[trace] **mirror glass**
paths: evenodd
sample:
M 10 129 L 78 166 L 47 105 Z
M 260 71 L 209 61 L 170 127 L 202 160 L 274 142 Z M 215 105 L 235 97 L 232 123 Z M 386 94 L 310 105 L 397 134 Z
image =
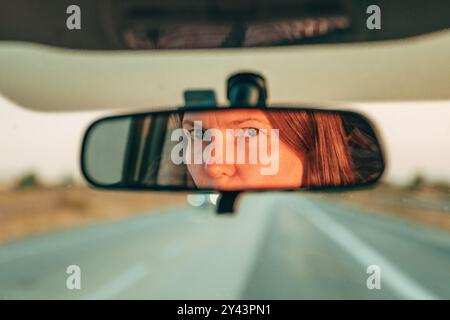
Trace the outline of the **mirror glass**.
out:
M 218 108 L 214 109 L 194 108 L 182 110 L 124 115 L 105 118 L 97 121 L 90 126 L 84 139 L 82 155 L 82 168 L 84 176 L 92 185 L 103 188 L 126 189 L 185 190 L 236 190 L 337 188 L 370 184 L 378 180 L 383 172 L 384 164 L 381 148 L 372 125 L 364 116 L 351 112 L 310 109 L 276 108 Z

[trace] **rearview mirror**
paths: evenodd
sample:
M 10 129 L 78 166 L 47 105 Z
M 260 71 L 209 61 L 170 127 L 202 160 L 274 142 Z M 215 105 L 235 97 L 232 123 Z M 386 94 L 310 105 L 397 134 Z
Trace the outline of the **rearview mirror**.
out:
M 376 182 L 381 176 L 384 169 L 384 162 L 380 145 L 370 121 L 361 115 L 351 112 L 311 109 L 275 108 L 234 108 L 196 108 L 123 115 L 104 118 L 95 122 L 88 128 L 83 142 L 81 163 L 83 175 L 93 186 L 110 189 L 153 190 L 175 190 L 190 191 L 194 190 L 215 191 L 302 189 L 326 189 L 363 186 Z

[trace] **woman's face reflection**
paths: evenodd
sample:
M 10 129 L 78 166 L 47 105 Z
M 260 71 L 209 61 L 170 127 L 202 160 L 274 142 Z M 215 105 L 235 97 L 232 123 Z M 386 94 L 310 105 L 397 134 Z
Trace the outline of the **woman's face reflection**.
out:
M 189 172 L 198 188 L 225 190 L 280 188 L 297 188 L 301 186 L 303 173 L 303 156 L 280 140 L 278 136 L 278 128 L 274 128 L 262 110 L 240 109 L 242 110 L 227 110 L 196 112 L 188 112 L 184 114 L 182 125 L 190 141 L 191 147 L 186 156 L 193 160 L 186 162 Z M 192 159 L 201 159 L 201 163 Z

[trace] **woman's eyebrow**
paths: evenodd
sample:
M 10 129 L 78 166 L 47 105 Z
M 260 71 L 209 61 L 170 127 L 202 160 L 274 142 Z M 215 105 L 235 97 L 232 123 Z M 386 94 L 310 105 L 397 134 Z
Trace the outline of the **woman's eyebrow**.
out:
M 236 125 L 248 122 L 253 122 L 251 121 L 262 123 L 260 124 L 270 125 L 270 124 L 267 120 L 259 118 L 251 117 L 248 118 L 235 120 L 227 122 L 227 125 Z
M 186 120 L 184 119 L 182 123 L 182 126 L 189 126 L 194 127 L 194 122 L 190 120 Z
M 248 118 L 233 120 L 225 122 L 225 125 L 228 126 L 233 126 L 241 124 L 248 122 L 257 122 L 264 125 L 271 125 L 269 124 L 271 123 L 264 119 L 254 117 L 250 117 Z M 182 123 L 183 128 L 185 126 L 195 127 L 194 126 L 194 121 L 190 120 L 184 119 Z

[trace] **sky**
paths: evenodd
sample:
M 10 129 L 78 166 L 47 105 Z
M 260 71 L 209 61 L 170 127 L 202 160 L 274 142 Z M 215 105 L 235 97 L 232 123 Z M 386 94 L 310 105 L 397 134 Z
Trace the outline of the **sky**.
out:
M 82 137 L 89 123 L 106 113 L 97 111 L 93 112 L 44 113 L 22 108 L 0 95 L 0 182 L 12 181 L 28 172 L 36 172 L 44 181 L 57 182 L 68 176 L 82 180 L 79 168 L 79 155 Z M 386 181 L 402 184 L 408 182 L 419 172 L 431 181 L 450 182 L 450 101 L 428 102 L 364 103 L 352 105 L 353 109 L 361 111 L 373 121 L 381 137 L 387 159 L 387 170 L 384 177 Z

